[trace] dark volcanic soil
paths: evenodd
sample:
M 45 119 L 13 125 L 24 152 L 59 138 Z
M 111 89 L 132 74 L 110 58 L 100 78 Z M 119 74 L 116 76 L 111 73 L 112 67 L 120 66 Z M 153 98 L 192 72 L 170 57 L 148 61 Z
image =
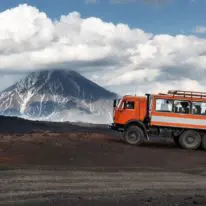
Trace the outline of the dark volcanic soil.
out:
M 78 125 L 52 123 L 32 122 L 16 119 L 2 118 L 0 130 L 0 205 L 47 205 L 140 205 L 206 205 L 206 152 L 201 150 L 193 151 L 179 149 L 170 141 L 155 140 L 140 147 L 127 145 L 122 142 L 119 136 L 107 129 L 106 126 L 92 125 L 85 127 Z M 19 124 L 21 129 L 18 128 Z

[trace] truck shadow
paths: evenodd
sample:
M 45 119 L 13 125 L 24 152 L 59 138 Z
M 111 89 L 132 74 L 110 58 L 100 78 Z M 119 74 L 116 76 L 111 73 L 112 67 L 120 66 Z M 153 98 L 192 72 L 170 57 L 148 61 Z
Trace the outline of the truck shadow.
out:
M 147 148 L 153 148 L 166 149 L 170 148 L 168 149 L 182 149 L 180 148 L 171 141 L 166 141 L 162 140 L 152 141 L 145 142 L 141 145 L 139 146 L 133 145 L 135 146 L 131 145 L 130 145 L 124 142 L 123 140 L 119 139 L 108 139 L 106 140 L 112 143 L 116 143 L 118 144 L 125 145 L 134 147 Z
M 140 146 L 143 147 L 154 148 L 152 147 L 156 148 L 163 148 L 161 149 L 167 148 L 176 149 L 180 149 L 179 147 L 172 142 L 146 142 L 142 145 Z
M 124 142 L 123 140 L 119 139 L 107 139 L 107 141 L 121 145 L 127 146 L 129 147 L 146 148 L 164 149 L 162 150 L 167 149 L 182 151 L 187 152 L 195 152 L 199 151 L 200 152 L 205 152 L 206 150 L 205 150 L 201 148 L 200 148 L 196 150 L 187 150 L 179 147 L 174 143 L 173 142 L 173 141 L 162 140 L 152 141 L 145 142 L 141 145 L 137 146 L 138 145 L 130 145 Z

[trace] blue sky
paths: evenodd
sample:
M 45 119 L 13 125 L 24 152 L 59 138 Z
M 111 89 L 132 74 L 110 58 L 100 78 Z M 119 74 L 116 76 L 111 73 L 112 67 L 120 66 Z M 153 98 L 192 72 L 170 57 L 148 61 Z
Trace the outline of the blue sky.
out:
M 98 3 L 94 4 L 86 4 L 85 1 L 87 0 L 61 0 L 57 1 L 53 0 L 14 0 L 10 1 L 6 0 L 1 0 L 0 7 L 1 11 L 14 7 L 15 7 L 19 4 L 26 3 L 30 5 L 34 6 L 45 12 L 50 18 L 54 19 L 58 19 L 62 15 L 66 15 L 73 11 L 79 11 L 83 18 L 86 17 L 93 16 L 100 17 L 102 20 L 117 23 L 119 22 L 128 24 L 131 27 L 137 27 L 142 29 L 147 32 L 151 32 L 156 34 L 160 33 L 175 34 L 183 33 L 186 34 L 190 34 L 193 28 L 199 25 L 204 27 L 206 24 L 205 20 L 206 18 L 206 0 L 168 0 L 169 3 L 162 4 L 160 5 L 152 3 L 144 3 L 143 0 L 138 0 L 134 3 L 118 4 L 111 4 L 111 0 L 97 0 Z
M 7 12 L 0 14 L 0 90 L 7 87 L 20 78 L 22 72 L 25 73 L 45 68 L 59 68 L 72 69 L 77 71 L 88 78 L 106 88 L 119 93 L 128 94 L 134 91 L 135 86 L 138 92 L 158 92 L 164 89 L 174 89 L 206 91 L 205 79 L 206 71 L 206 0 L 160 0 L 168 3 L 160 4 L 150 3 L 159 0 L 122 0 L 125 1 L 135 1 L 135 3 L 115 4 L 110 3 L 113 0 L 95 0 L 98 2 L 87 4 L 85 0 L 29 0 L 25 1 L 21 0 L 1 0 L 0 7 L 0 12 L 7 10 Z M 129 27 L 122 25 L 107 24 L 106 22 L 129 24 Z M 100 21 L 95 18 L 86 18 L 88 17 L 98 17 L 103 21 Z M 62 15 L 68 16 L 59 20 Z M 47 16 L 43 15 L 39 11 L 44 12 Z M 13 77 L 14 72 L 19 75 Z M 151 1 L 146 4 L 145 1 Z M 155 35 L 147 34 L 151 33 Z

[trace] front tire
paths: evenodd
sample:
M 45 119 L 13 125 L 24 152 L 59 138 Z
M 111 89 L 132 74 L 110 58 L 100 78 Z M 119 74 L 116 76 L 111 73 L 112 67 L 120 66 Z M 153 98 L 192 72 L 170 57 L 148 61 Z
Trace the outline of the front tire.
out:
M 183 132 L 179 139 L 179 144 L 180 144 L 182 148 L 187 149 L 189 149 L 194 150 L 199 148 L 201 144 L 201 137 L 199 133 L 196 131 L 188 130 L 184 132 Z
M 125 131 L 124 138 L 125 142 L 131 145 L 141 145 L 143 143 L 144 137 L 144 133 L 142 129 L 140 127 L 136 126 L 131 126 Z

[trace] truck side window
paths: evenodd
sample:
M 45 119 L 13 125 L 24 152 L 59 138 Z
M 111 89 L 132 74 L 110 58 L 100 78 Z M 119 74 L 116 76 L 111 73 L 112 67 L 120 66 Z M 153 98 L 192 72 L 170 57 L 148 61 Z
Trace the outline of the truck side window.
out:
M 206 103 L 200 102 L 193 102 L 192 105 L 192 114 L 199 115 L 206 115 Z
M 135 107 L 135 103 L 132 101 L 127 101 L 129 102 L 125 102 L 125 104 L 124 108 L 127 109 L 134 109 Z
M 174 102 L 174 112 L 176 113 L 180 113 L 189 114 L 190 112 L 190 102 L 186 101 L 176 100 Z
M 161 99 L 157 99 L 156 102 L 156 111 L 161 112 L 172 112 L 173 100 Z

